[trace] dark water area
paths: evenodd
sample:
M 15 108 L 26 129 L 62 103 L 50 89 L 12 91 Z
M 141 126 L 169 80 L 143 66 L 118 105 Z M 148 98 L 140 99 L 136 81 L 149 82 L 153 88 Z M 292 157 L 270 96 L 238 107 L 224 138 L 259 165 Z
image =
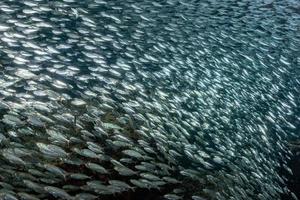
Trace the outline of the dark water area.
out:
M 276 1 L 266 0 L 243 1 L 229 0 L 222 1 L 208 0 L 176 0 L 172 1 L 118 0 L 1 0 L 0 8 L 0 199 L 60 199 L 179 200 L 183 199 L 202 200 L 271 200 L 275 199 L 296 200 L 300 198 L 300 97 L 300 2 L 295 0 Z

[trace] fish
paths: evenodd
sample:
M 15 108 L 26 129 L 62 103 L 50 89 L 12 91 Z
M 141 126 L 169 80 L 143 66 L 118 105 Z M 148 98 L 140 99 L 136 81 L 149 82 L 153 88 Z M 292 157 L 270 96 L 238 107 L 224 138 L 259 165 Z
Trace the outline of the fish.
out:
M 48 171 L 55 176 L 60 176 L 64 178 L 67 176 L 67 172 L 60 168 L 56 166 L 48 164 L 44 164 L 44 166 L 43 167 Z
M 67 192 L 62 189 L 55 187 L 51 186 L 47 186 L 44 188 L 46 192 L 50 193 L 52 195 L 57 198 L 66 199 L 71 199 L 71 197 Z
M 143 155 L 136 151 L 132 150 L 125 150 L 121 152 L 124 153 L 124 154 L 129 156 L 132 157 L 139 159 L 142 159 L 143 157 Z
M 109 172 L 103 167 L 97 164 L 93 163 L 88 163 L 87 162 L 86 167 L 92 170 L 101 174 L 109 174 Z
M 70 178 L 72 178 L 78 180 L 84 180 L 92 178 L 84 174 L 78 173 L 72 173 L 74 174 L 70 174 Z
M 37 146 L 41 152 L 42 153 L 46 155 L 46 156 L 55 157 L 66 157 L 68 154 L 60 147 L 55 145 L 49 144 L 40 143 L 36 143 Z
M 182 197 L 175 194 L 166 194 L 165 193 L 164 198 L 169 200 L 173 199 L 171 200 L 177 200 L 182 199 Z

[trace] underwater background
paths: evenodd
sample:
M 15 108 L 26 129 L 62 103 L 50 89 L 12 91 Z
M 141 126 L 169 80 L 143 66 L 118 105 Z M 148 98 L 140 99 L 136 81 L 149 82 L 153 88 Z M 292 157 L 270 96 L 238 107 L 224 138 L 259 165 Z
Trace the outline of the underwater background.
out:
M 59 199 L 137 199 L 151 200 L 160 199 L 178 200 L 182 199 L 203 200 L 261 200 L 290 199 L 297 200 L 300 196 L 300 111 L 299 107 L 300 93 L 300 2 L 296 0 L 226 0 L 222 1 L 210 0 L 50 0 L 0 0 L 0 199 L 16 200 Z

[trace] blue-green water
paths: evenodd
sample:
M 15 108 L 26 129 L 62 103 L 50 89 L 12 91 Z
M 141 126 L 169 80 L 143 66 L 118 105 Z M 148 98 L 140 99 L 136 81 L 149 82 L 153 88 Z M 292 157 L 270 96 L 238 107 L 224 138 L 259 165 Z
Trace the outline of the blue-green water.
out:
M 191 199 L 195 200 L 212 199 L 225 200 L 232 199 L 297 199 L 299 179 L 290 168 L 290 159 L 297 160 L 299 148 L 299 87 L 300 1 L 238 1 L 234 0 L 218 1 L 164 1 L 46 0 L 1 0 L 0 5 L 0 161 L 0 199 Z

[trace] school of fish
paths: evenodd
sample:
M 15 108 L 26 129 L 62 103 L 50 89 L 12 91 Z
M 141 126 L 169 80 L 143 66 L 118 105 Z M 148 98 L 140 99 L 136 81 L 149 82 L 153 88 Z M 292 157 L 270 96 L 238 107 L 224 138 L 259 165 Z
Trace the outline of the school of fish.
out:
M 275 200 L 284 195 L 297 200 L 296 194 L 287 187 L 285 174 L 294 175 L 287 163 L 293 155 L 287 142 L 299 140 L 300 116 L 300 3 L 296 0 L 279 1 L 265 0 L 227 0 L 223 1 L 207 0 L 156 0 L 152 1 L 140 0 L 0 0 L 0 189 L 0 199 L 10 200 L 65 199 L 69 200 L 112 199 L 129 199 L 126 194 L 133 200 L 137 191 L 155 194 L 151 199 L 179 200 L 183 199 L 202 200 Z

